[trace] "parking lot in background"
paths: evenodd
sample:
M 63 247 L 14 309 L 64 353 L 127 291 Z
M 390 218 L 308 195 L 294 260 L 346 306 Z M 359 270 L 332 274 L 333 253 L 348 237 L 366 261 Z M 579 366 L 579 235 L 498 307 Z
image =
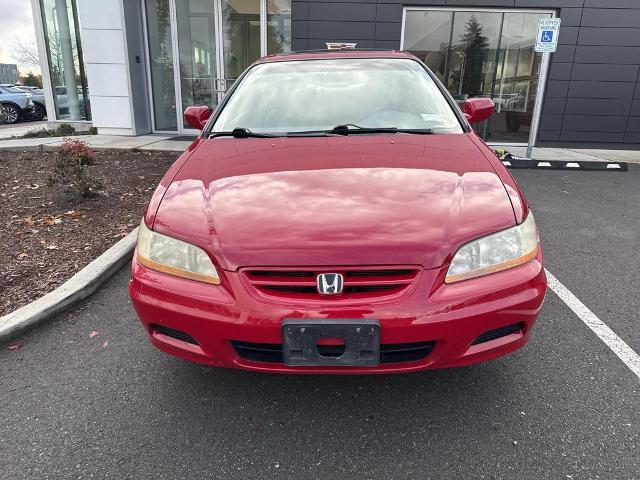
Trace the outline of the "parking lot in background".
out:
M 640 378 L 556 295 L 550 291 L 530 342 L 523 350 L 490 362 L 469 367 L 395 376 L 281 376 L 201 367 L 162 354 L 150 345 L 131 309 L 126 290 L 129 271 L 124 268 L 103 290 L 73 311 L 21 337 L 25 345 L 16 350 L 0 347 L 0 470 L 2 478 L 117 478 L 121 479 L 234 478 L 527 479 L 640 479 Z M 541 231 L 547 269 L 635 352 L 640 352 L 640 165 L 629 165 L 629 172 L 515 171 L 515 175 L 527 195 Z

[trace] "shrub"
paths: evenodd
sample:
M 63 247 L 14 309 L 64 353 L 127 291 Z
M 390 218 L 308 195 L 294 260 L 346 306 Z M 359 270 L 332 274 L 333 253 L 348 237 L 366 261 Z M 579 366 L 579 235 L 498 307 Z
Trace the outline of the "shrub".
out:
M 90 135 L 96 135 L 98 134 L 98 130 L 97 127 L 92 127 L 94 126 L 90 127 L 88 132 L 89 132 Z
M 55 130 L 55 135 L 53 136 L 67 136 L 74 135 L 76 132 L 75 128 L 71 125 L 67 123 L 60 123 Z
M 43 129 L 36 129 L 30 130 L 23 134 L 21 138 L 42 138 L 54 136 L 54 130 L 49 130 L 45 128 L 41 128 Z M 18 138 L 20 137 L 15 137 Z
M 65 195 L 69 200 L 77 200 L 81 198 L 95 197 L 102 186 L 102 182 L 92 177 L 86 167 L 94 164 L 96 155 L 87 143 L 77 140 L 66 139 L 59 151 L 53 174 L 47 179 L 50 186 L 58 185 L 62 188 Z
M 13 137 L 16 138 L 31 138 L 62 137 L 76 135 L 78 134 L 73 126 L 69 124 L 65 123 L 61 123 L 54 129 L 40 128 L 42 129 L 35 129 L 28 131 L 20 137 Z

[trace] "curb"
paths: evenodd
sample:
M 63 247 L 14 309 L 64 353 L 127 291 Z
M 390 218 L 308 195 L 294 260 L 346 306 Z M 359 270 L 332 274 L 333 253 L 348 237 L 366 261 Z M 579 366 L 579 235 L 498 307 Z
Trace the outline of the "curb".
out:
M 29 304 L 0 318 L 0 341 L 3 341 L 16 334 L 47 320 L 91 295 L 124 266 L 131 259 L 136 242 L 138 227 L 119 241 L 77 273 L 58 288 Z

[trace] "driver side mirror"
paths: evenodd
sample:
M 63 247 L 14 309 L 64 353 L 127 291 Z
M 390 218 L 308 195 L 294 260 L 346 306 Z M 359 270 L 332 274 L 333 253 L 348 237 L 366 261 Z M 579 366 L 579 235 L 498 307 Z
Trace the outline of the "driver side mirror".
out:
M 490 118 L 494 111 L 495 105 L 491 99 L 487 98 L 468 98 L 463 105 L 463 112 L 468 121 L 472 124 L 481 122 Z
M 190 127 L 197 130 L 202 130 L 205 126 L 211 114 L 208 106 L 191 106 L 187 107 L 184 113 L 185 120 Z

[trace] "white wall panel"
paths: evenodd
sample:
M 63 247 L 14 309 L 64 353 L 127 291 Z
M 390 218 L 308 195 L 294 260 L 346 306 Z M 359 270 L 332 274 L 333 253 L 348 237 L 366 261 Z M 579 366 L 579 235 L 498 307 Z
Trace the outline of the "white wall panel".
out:
M 122 0 L 78 0 L 78 12 L 81 24 L 83 29 L 123 29 L 121 9 L 122 11 Z
M 133 124 L 130 111 L 130 99 L 127 97 L 111 97 L 91 96 L 91 104 L 94 126 L 126 129 L 131 129 Z
M 82 28 L 82 42 L 85 60 L 85 63 L 116 63 L 125 64 L 125 53 L 124 34 L 123 30 L 94 30 Z
M 124 64 L 104 64 L 88 63 L 86 66 L 86 72 L 89 79 L 90 77 L 90 96 L 128 96 L 128 84 L 129 80 L 126 68 Z

